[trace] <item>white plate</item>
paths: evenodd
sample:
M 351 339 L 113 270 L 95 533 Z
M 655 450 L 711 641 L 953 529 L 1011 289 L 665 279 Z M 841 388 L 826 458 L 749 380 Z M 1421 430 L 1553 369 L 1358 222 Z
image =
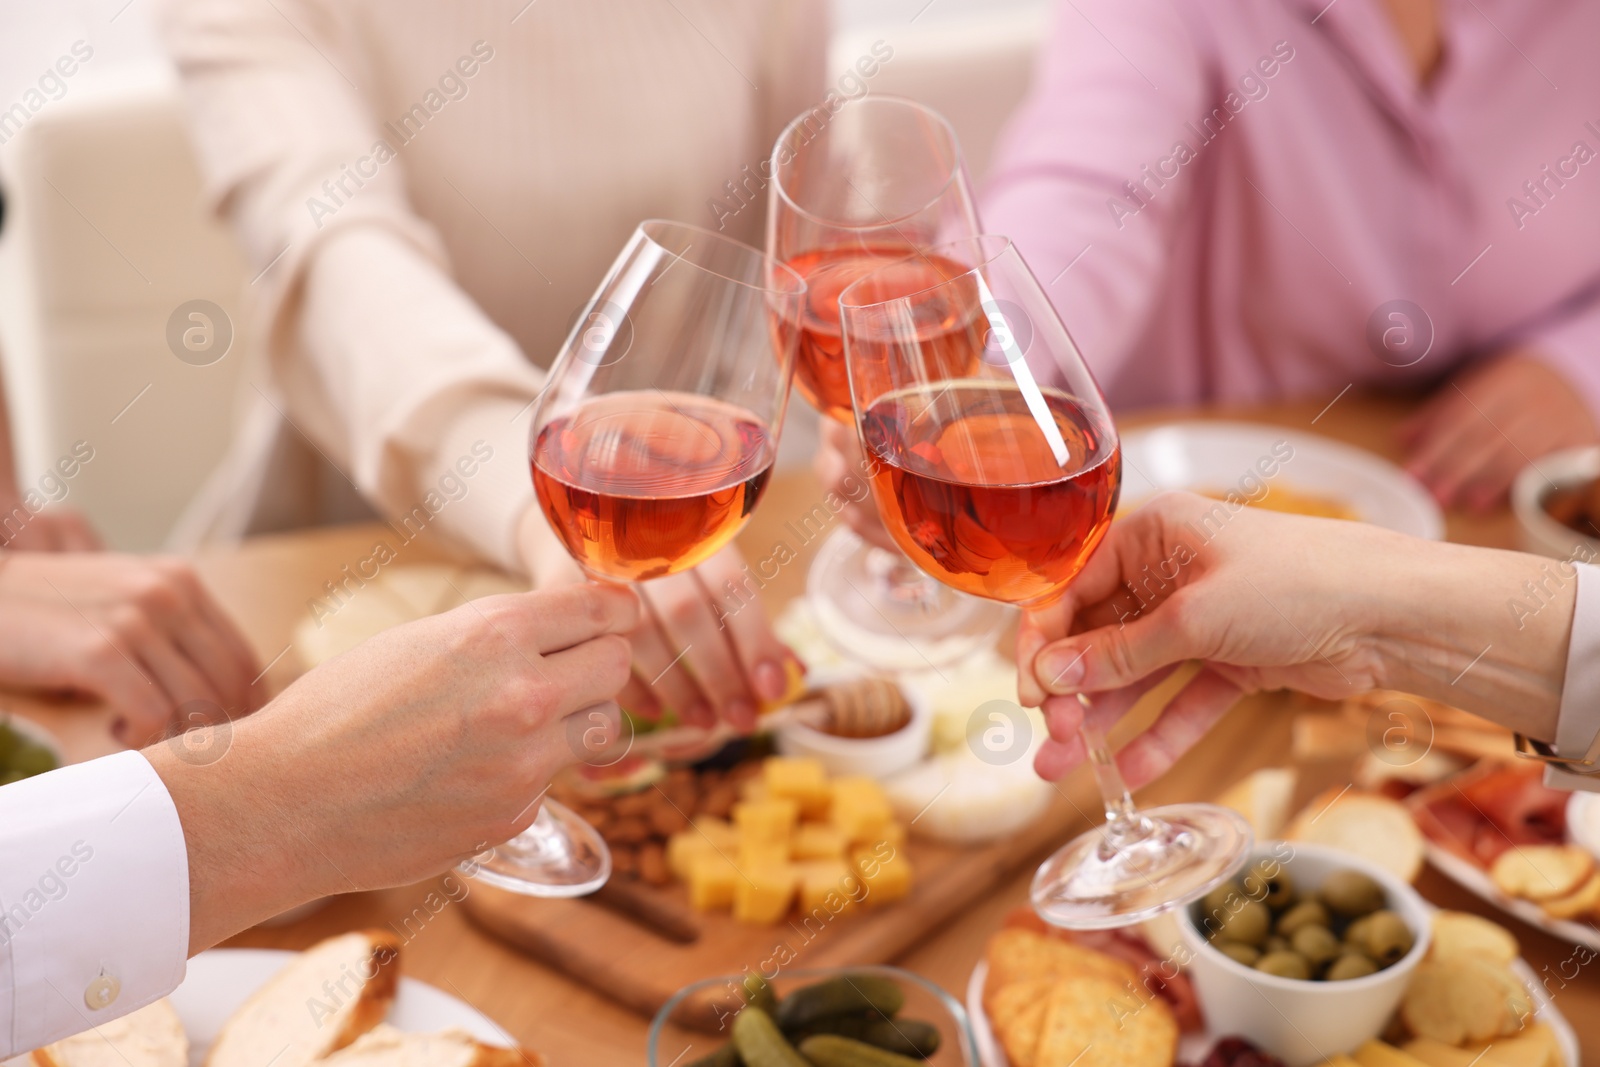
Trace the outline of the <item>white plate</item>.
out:
M 1121 440 L 1124 462 L 1122 500 L 1135 504 L 1158 492 L 1175 489 L 1223 493 L 1240 488 L 1241 479 L 1247 492 L 1257 479 L 1266 484 L 1333 498 L 1348 504 L 1362 521 L 1430 540 L 1442 539 L 1445 525 L 1439 508 L 1416 481 L 1392 464 L 1370 452 L 1299 429 L 1251 423 L 1215 422 L 1182 422 L 1129 431 Z M 1279 462 L 1271 479 L 1262 479 L 1256 464 L 1263 459 L 1276 461 L 1279 442 L 1287 442 L 1294 454 Z
M 212 949 L 190 959 L 185 980 L 169 997 L 191 1041 L 191 1064 L 199 1066 L 225 1022 L 249 996 L 299 954 L 287 951 L 259 949 Z M 517 1042 L 487 1017 L 455 997 L 415 979 L 402 977 L 399 990 L 386 1022 L 405 1032 L 431 1032 L 458 1026 L 482 1042 L 510 1047 Z
M 1575 1033 L 1565 1018 L 1555 1007 L 1549 995 L 1532 970 L 1523 960 L 1519 959 L 1512 963 L 1512 969 L 1523 982 L 1535 1003 L 1534 1017 L 1549 1026 L 1559 1044 L 1566 1067 L 1581 1067 L 1580 1047 Z M 987 960 L 980 959 L 969 979 L 965 1003 L 983 1067 L 1010 1067 L 1009 1061 L 991 1028 L 983 1004 L 983 990 L 987 972 Z M 1201 1061 L 1218 1039 L 1227 1036 L 1202 1031 L 1181 1037 L 1176 1058 L 1177 1063 L 1195 1063 Z
M 1424 842 L 1428 862 L 1448 878 L 1477 897 L 1528 924 L 1564 940 L 1600 950 L 1600 929 L 1587 924 L 1550 918 L 1536 903 L 1508 896 L 1501 892 L 1483 869 L 1426 838 Z

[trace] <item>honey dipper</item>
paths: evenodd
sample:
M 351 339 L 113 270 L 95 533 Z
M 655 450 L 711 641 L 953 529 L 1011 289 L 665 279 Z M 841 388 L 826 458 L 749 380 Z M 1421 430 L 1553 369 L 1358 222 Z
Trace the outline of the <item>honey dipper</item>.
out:
M 881 737 L 899 730 L 911 720 L 911 710 L 901 690 L 892 682 L 879 678 L 860 678 L 833 684 L 821 689 L 807 691 L 794 703 L 762 719 L 763 727 L 771 729 L 788 718 L 839 737 L 859 739 Z

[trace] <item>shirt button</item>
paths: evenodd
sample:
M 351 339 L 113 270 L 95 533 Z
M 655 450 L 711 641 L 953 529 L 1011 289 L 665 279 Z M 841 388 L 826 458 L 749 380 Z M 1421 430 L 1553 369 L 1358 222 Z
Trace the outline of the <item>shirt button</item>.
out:
M 84 998 L 86 1005 L 92 1010 L 100 1010 L 108 1007 L 115 1002 L 120 993 L 120 981 L 114 976 L 103 974 L 90 982 L 85 991 Z

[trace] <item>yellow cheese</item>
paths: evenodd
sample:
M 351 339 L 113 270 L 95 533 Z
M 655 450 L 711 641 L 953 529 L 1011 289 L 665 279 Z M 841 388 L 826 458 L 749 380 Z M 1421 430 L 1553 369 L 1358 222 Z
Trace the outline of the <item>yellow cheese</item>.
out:
M 695 909 L 703 911 L 726 908 L 734 903 L 736 886 L 741 882 L 739 873 L 731 860 L 716 852 L 697 856 L 689 865 L 689 885 L 690 903 Z
M 866 887 L 865 903 L 869 906 L 879 906 L 901 899 L 910 892 L 913 882 L 913 873 L 910 861 L 903 850 L 891 850 L 887 848 L 858 848 L 852 852 L 852 861 Z
M 707 815 L 699 815 L 692 820 L 692 829 L 720 849 L 731 850 L 736 847 L 739 839 L 738 831 L 727 820 Z
M 820 909 L 826 913 L 835 914 L 847 909 L 852 902 L 851 890 L 855 889 L 856 895 L 860 895 L 857 881 L 850 867 L 841 859 L 813 860 L 796 866 L 799 872 L 799 895 L 801 911 L 808 914 Z
M 774 757 L 766 760 L 762 771 L 768 796 L 792 799 L 798 803 L 801 817 L 815 819 L 826 815 L 831 803 L 832 795 L 824 766 L 813 758 L 799 758 Z
M 787 863 L 742 871 L 734 887 L 733 916 L 740 922 L 771 925 L 779 922 L 788 912 L 795 893 L 797 878 L 795 869 Z
M 1427 1067 L 1420 1061 L 1398 1048 L 1374 1039 L 1366 1042 L 1355 1050 L 1354 1058 L 1361 1067 Z
M 733 820 L 738 832 L 741 843 L 752 842 L 787 843 L 795 827 L 798 817 L 798 803 L 791 799 L 775 798 L 766 800 L 746 801 L 735 805 L 733 809 Z
M 789 861 L 791 849 L 788 841 L 774 842 L 746 839 L 741 841 L 738 850 L 736 864 L 741 871 L 786 865 Z
M 843 832 L 833 825 L 804 823 L 798 827 L 792 842 L 792 855 L 795 860 L 811 860 L 842 859 L 846 852 L 847 841 Z
M 832 822 L 852 842 L 876 841 L 886 833 L 893 820 L 892 808 L 877 782 L 867 778 L 840 778 L 834 782 L 830 818 Z
M 718 850 L 711 841 L 691 828 L 671 835 L 667 844 L 667 861 L 669 869 L 679 881 L 688 882 L 694 861 L 703 856 L 717 854 Z

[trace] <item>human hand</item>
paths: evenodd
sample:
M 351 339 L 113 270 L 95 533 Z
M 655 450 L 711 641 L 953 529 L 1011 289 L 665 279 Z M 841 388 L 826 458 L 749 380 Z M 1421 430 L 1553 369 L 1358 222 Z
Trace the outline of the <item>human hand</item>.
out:
M 852 530 L 870 544 L 899 554 L 900 550 L 883 524 L 872 499 L 868 464 L 855 429 L 825 417 L 820 424 L 821 445 L 814 460 L 814 468 L 826 491 L 833 493 L 846 502 L 842 515 Z
M 633 585 L 645 608 L 637 628 L 628 633 L 633 659 L 632 676 L 617 699 L 631 712 L 653 719 L 672 708 L 685 724 L 710 728 L 720 718 L 745 733 L 754 729 L 760 702 L 782 699 L 789 687 L 786 663 L 797 658 L 773 633 L 738 549 L 731 544 L 695 569 Z M 585 581 L 583 573 L 561 545 L 536 505 L 524 515 L 519 538 L 537 589 L 554 589 Z
M 0 562 L 0 681 L 13 687 L 84 692 L 107 702 L 118 714 L 113 732 L 120 742 L 136 747 L 166 732 L 182 705 L 202 700 L 233 717 L 259 708 L 265 696 L 254 683 L 260 668 L 247 642 L 185 561 L 98 553 L 16 553 Z
M 19 500 L 8 500 L 0 496 L 0 548 L 15 552 L 89 552 L 102 550 L 103 545 L 98 535 L 82 513 L 72 508 L 48 507 L 36 513 L 29 512 Z M 15 526 L 3 521 L 20 511 L 27 516 L 27 520 Z
M 1562 448 L 1594 443 L 1600 435 L 1584 401 L 1557 371 L 1525 351 L 1514 350 L 1472 367 L 1441 388 L 1416 415 L 1401 427 L 1400 435 L 1407 452 L 1406 467 L 1444 506 L 1461 505 L 1479 513 L 1502 504 L 1517 473 L 1535 459 Z
M 188 760 L 176 745 L 154 745 L 145 753 L 171 792 L 188 842 L 191 886 L 191 951 L 197 951 L 253 923 L 317 896 L 407 884 L 432 875 L 528 828 L 551 778 L 565 766 L 593 755 L 593 712 L 600 712 L 611 741 L 620 731 L 620 714 L 612 701 L 629 677 L 629 648 L 623 635 L 639 623 L 639 601 L 626 589 L 577 584 L 558 590 L 483 598 L 446 613 L 391 629 L 308 673 L 256 715 L 231 725 L 227 751 L 204 762 Z

